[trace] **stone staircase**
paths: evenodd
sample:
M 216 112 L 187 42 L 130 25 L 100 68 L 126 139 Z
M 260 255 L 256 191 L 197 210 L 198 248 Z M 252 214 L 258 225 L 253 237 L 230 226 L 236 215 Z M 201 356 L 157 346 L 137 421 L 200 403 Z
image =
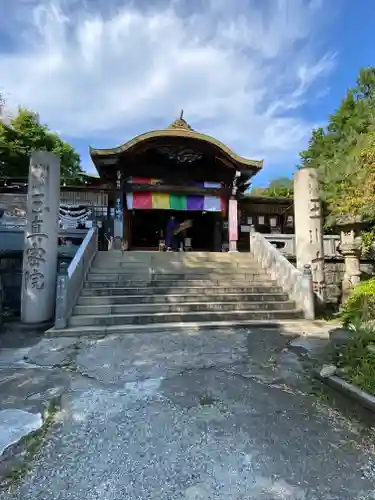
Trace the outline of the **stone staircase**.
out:
M 128 332 L 147 328 L 162 330 L 168 327 L 248 324 L 257 321 L 284 320 L 295 319 L 303 317 L 302 313 L 268 274 L 258 266 L 249 253 L 171 253 L 149 252 L 98 252 L 86 280 L 65 332 L 74 331 L 97 333 Z

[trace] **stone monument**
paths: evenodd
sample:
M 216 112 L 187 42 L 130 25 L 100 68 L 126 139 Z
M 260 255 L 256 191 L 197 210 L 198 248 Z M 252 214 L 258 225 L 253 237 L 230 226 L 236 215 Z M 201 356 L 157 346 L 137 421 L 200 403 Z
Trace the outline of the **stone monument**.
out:
M 297 171 L 294 176 L 294 206 L 295 228 L 295 249 L 297 264 L 297 268 L 302 271 L 306 265 L 311 265 L 313 284 L 313 288 L 315 295 L 321 302 L 325 303 L 325 284 L 324 261 L 323 217 L 319 192 L 319 185 L 316 168 L 305 168 Z
M 54 153 L 42 151 L 37 151 L 31 155 L 29 171 L 27 206 L 27 221 L 25 231 L 23 263 L 23 270 L 21 300 L 21 316 L 22 322 L 36 324 L 51 320 L 54 314 L 58 255 L 58 214 L 60 198 L 60 160 Z

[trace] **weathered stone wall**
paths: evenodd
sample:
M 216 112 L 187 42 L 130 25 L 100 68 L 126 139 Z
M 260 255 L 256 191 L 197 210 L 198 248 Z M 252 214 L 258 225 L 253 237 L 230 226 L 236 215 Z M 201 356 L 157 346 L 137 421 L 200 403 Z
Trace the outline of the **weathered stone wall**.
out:
M 332 303 L 336 303 L 339 301 L 341 294 L 341 284 L 343 280 L 345 272 L 345 266 L 343 260 L 337 261 L 325 261 L 325 272 L 327 288 L 327 295 L 328 301 Z M 361 279 L 366 279 L 371 277 L 375 275 L 375 261 L 362 261 L 360 265 L 361 272 L 362 274 Z
M 325 267 L 324 265 L 326 284 L 326 292 L 327 302 L 334 305 L 339 305 L 341 298 L 341 285 L 345 271 L 344 260 L 332 259 L 325 259 Z M 375 261 L 362 260 L 361 265 L 362 279 L 366 279 L 375 276 Z M 288 259 L 295 265 L 296 265 L 295 259 Z

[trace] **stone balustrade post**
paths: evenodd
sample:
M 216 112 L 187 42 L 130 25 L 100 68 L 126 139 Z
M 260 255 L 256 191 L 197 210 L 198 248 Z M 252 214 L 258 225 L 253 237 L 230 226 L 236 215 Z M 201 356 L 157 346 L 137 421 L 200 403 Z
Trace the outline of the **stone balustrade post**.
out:
M 307 300 L 305 305 L 304 312 L 305 319 L 311 320 L 315 320 L 315 302 L 314 287 L 312 270 L 311 265 L 305 263 L 303 270 L 303 276 L 304 286 L 306 289 L 308 297 L 309 295 L 309 300 Z
M 303 275 L 306 282 L 307 283 L 309 284 L 309 287 L 312 291 L 313 289 L 313 281 L 311 265 L 307 264 L 305 264 L 303 270 Z
M 67 324 L 66 312 L 67 310 L 67 294 L 68 272 L 68 267 L 66 263 L 62 263 L 57 277 L 56 290 L 56 297 L 55 320 L 55 328 L 60 329 L 66 328 Z
M 255 226 L 253 223 L 251 226 L 250 224 L 249 235 L 249 244 L 250 252 L 252 249 L 252 236 L 256 231 Z

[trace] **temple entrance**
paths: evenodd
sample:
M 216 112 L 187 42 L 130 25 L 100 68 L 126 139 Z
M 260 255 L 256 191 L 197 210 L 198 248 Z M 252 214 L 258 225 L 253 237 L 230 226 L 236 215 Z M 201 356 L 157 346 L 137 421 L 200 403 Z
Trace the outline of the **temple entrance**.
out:
M 160 239 L 164 239 L 165 231 L 169 218 L 173 215 L 177 222 L 181 223 L 189 219 L 192 221 L 192 227 L 186 230 L 186 237 L 191 239 L 191 243 L 192 251 L 221 251 L 222 237 L 222 229 L 221 214 L 216 212 L 188 211 L 179 211 L 159 209 L 153 209 L 149 210 L 133 210 L 129 214 L 131 220 L 130 224 L 131 230 L 131 250 L 158 250 Z

